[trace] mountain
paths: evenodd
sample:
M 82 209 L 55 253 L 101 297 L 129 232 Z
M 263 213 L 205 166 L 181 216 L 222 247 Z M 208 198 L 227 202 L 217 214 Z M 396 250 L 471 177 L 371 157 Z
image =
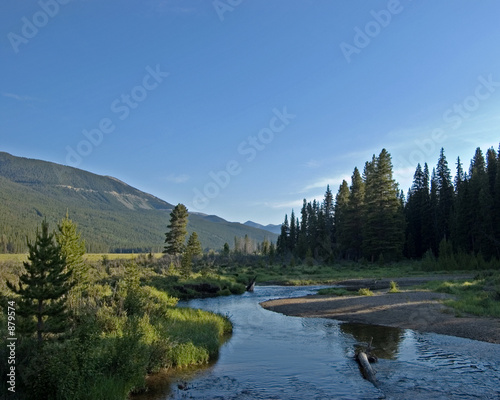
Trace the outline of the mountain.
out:
M 265 226 L 258 223 L 256 223 L 252 221 L 248 221 L 244 223 L 244 225 L 255 228 L 265 230 L 274 234 L 279 235 L 281 232 L 281 225 L 277 225 L 269 224 Z
M 164 238 L 173 205 L 154 196 L 136 189 L 113 177 L 97 175 L 86 171 L 45 161 L 16 157 L 4 152 L 0 152 L 0 252 L 24 252 L 26 248 L 26 236 L 33 238 L 37 227 L 45 217 L 53 229 L 68 211 L 71 219 L 77 223 L 87 246 L 88 252 L 123 252 L 162 251 Z M 196 231 L 204 248 L 221 249 L 226 241 L 232 246 L 235 237 L 242 237 L 246 235 L 255 241 L 261 242 L 266 238 L 275 242 L 277 236 L 263 230 L 237 223 L 229 222 L 219 217 L 196 213 L 189 213 L 188 232 Z

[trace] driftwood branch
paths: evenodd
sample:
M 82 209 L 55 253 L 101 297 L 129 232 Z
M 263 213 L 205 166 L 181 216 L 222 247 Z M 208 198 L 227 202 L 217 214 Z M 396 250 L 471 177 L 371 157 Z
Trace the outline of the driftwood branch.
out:
M 247 284 L 246 291 L 253 292 L 254 290 L 255 285 L 257 277 L 256 275 L 248 285 Z
M 365 379 L 366 379 L 372 383 L 376 386 L 378 385 L 375 375 L 375 373 L 369 362 L 367 354 L 361 351 L 357 353 L 356 358 L 360 366 L 361 371 Z
M 373 338 L 371 338 L 369 343 L 365 351 L 359 350 L 356 354 L 355 358 L 358 363 L 360 367 L 363 377 L 372 383 L 376 386 L 378 386 L 378 384 L 375 376 L 375 372 L 369 363 L 373 362 L 377 362 L 377 358 L 372 352 L 373 348 L 372 343 Z

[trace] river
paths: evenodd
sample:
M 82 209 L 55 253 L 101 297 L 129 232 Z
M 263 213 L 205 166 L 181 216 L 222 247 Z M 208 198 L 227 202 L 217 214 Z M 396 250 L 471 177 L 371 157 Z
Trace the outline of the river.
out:
M 371 399 L 500 399 L 500 345 L 428 333 L 421 333 L 409 330 L 344 323 L 329 319 L 289 317 L 263 309 L 258 303 L 269 299 L 301 296 L 315 293 L 319 287 L 256 286 L 254 293 L 246 293 L 242 295 L 204 299 L 180 303 L 180 305 L 207 310 L 230 316 L 234 326 L 233 336 L 222 346 L 218 360 L 209 366 L 179 371 L 175 374 L 159 375 L 153 379 L 157 384 L 154 392 L 140 398 L 151 400 L 182 399 L 256 400 Z M 353 357 L 356 346 L 367 342 L 372 335 L 379 361 L 374 365 L 379 388 L 362 378 Z

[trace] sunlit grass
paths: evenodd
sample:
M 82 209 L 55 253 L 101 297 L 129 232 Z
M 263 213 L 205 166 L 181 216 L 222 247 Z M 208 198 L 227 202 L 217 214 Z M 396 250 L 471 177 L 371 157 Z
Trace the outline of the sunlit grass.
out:
M 455 309 L 459 316 L 463 313 L 483 316 L 500 318 L 500 272 L 490 273 L 479 275 L 474 280 L 438 281 L 429 282 L 421 287 L 425 289 L 453 295 L 457 299 L 446 300 L 445 304 Z
M 361 288 L 358 290 L 358 294 L 361 296 L 373 296 L 374 294 L 370 289 L 366 288 Z
M 344 262 L 332 265 L 315 265 L 311 266 L 305 265 L 277 265 L 242 267 L 235 267 L 219 268 L 218 272 L 223 275 L 235 277 L 238 282 L 245 283 L 249 282 L 254 276 L 257 276 L 257 284 L 276 284 L 297 286 L 302 285 L 328 284 L 347 279 L 367 279 L 390 278 L 418 276 L 438 275 L 443 272 L 431 272 L 422 270 L 419 263 L 410 261 L 380 266 L 380 265 Z
M 28 254 L 27 253 L 25 254 L 0 254 L 0 262 L 22 262 L 27 261 Z
M 149 253 L 88 253 L 84 255 L 84 259 L 89 262 L 102 261 L 103 257 L 109 260 L 126 260 L 135 259 L 141 256 L 149 257 Z M 23 254 L 0 254 L 0 262 L 9 262 L 7 261 L 20 262 L 27 261 L 27 253 Z M 153 257 L 157 260 L 163 256 L 163 253 L 152 253 Z
M 103 259 L 112 260 L 127 260 L 136 259 L 141 256 L 149 257 L 149 253 L 88 253 L 84 255 L 84 259 L 89 262 L 102 261 Z M 163 253 L 151 253 L 155 259 L 161 258 L 163 255 Z
M 400 291 L 399 287 L 398 286 L 397 282 L 393 281 L 390 282 L 390 287 L 388 293 L 399 293 Z

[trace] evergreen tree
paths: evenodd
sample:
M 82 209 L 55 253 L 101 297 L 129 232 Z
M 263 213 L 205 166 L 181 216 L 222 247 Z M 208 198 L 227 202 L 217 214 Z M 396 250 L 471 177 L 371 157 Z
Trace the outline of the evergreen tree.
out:
M 194 231 L 190 236 L 187 243 L 186 250 L 193 256 L 197 257 L 201 257 L 203 254 L 203 252 L 201 244 L 198 238 L 198 234 Z
M 494 200 L 493 203 L 492 218 L 494 225 L 494 229 L 495 241 L 497 257 L 500 259 L 500 144 L 497 154 L 497 170 L 495 179 L 495 183 L 493 196 Z
M 289 238 L 290 228 L 289 226 L 287 214 L 286 213 L 285 218 L 283 223 L 281 226 L 281 231 L 279 236 L 277 240 L 277 252 L 282 255 L 287 253 L 289 248 L 288 244 L 289 242 Z
M 323 206 L 325 217 L 325 221 L 326 225 L 332 229 L 333 229 L 334 223 L 334 200 L 332 192 L 329 185 L 327 185 L 327 188 L 324 197 Z
M 348 211 L 349 197 L 350 196 L 348 183 L 344 179 L 340 186 L 336 196 L 334 212 L 335 230 L 336 237 L 336 241 L 342 256 L 344 256 L 349 244 L 348 241 L 349 240 L 346 225 Z
M 422 192 L 423 197 L 424 195 L 424 207 L 422 213 L 422 248 L 426 251 L 432 249 L 433 233 L 434 232 L 432 214 L 430 194 L 430 177 L 428 163 L 424 163 L 424 186 Z
M 181 262 L 181 266 L 180 271 L 181 275 L 185 278 L 187 278 L 191 275 L 192 271 L 192 255 L 189 250 L 186 249 L 183 253 L 182 255 Z
M 274 243 L 272 242 L 270 243 L 269 252 L 269 260 L 272 265 L 274 263 L 274 259 L 276 252 L 276 248 Z
M 182 254 L 185 248 L 185 243 L 187 232 L 188 211 L 184 205 L 179 203 L 173 210 L 170 215 L 170 224 L 168 225 L 169 231 L 165 235 L 166 237 L 165 242 L 166 244 L 163 252 L 168 254 L 175 255 Z
M 298 230 L 298 236 L 296 250 L 296 255 L 301 258 L 305 257 L 308 247 L 308 239 L 307 235 L 308 227 L 308 221 L 307 204 L 306 199 L 303 199 L 303 205 L 301 209 L 301 219 L 300 226 Z
M 330 260 L 332 256 L 332 241 L 330 233 L 331 230 L 326 221 L 327 221 L 326 214 L 322 205 L 318 212 L 317 221 L 317 230 L 315 248 L 314 252 L 316 258 L 322 259 L 325 261 Z
M 433 168 L 431 177 L 430 194 L 429 200 L 430 228 L 430 247 L 434 254 L 434 255 L 438 254 L 439 241 L 440 243 L 438 232 L 438 186 L 436 172 L 435 168 Z
M 458 193 L 463 182 L 465 182 L 467 177 L 466 176 L 463 170 L 463 167 L 461 162 L 460 157 L 457 158 L 456 169 L 456 174 L 454 182 L 455 188 L 455 193 Z
M 355 167 L 351 179 L 351 183 L 345 224 L 346 234 L 347 257 L 355 259 L 355 260 L 360 258 L 362 254 L 362 244 L 363 238 L 362 234 L 363 228 L 364 206 L 365 190 L 365 186 L 360 173 L 357 167 Z
M 453 202 L 453 188 L 450 170 L 444 153 L 444 149 L 442 147 L 436 170 L 438 202 L 437 207 L 438 241 L 449 238 L 450 234 L 450 230 L 451 214 Z
M 497 165 L 497 153 L 492 146 L 487 152 L 486 158 L 487 164 L 486 170 L 487 172 L 489 188 L 490 195 L 494 198 L 495 194 L 495 185 L 497 173 L 498 166 Z
M 223 254 L 226 258 L 227 257 L 230 255 L 230 248 L 228 243 L 226 243 L 228 242 L 224 243 L 223 250 Z
M 426 205 L 428 193 L 426 192 L 425 181 L 425 176 L 420 164 L 418 164 L 414 176 L 413 184 L 409 192 L 405 209 L 407 222 L 406 235 L 406 255 L 411 258 L 421 258 L 427 249 L 424 243 L 424 224 Z
M 81 239 L 81 235 L 78 231 L 77 225 L 70 219 L 68 213 L 67 213 L 65 217 L 58 225 L 58 231 L 55 235 L 56 240 L 61 249 L 61 253 L 65 257 L 67 269 L 72 271 L 72 281 L 76 287 L 75 289 L 83 290 L 89 285 L 88 266 L 84 261 L 83 257 L 86 251 L 85 248 L 85 241 Z
M 456 166 L 456 174 L 454 180 L 455 197 L 453 206 L 452 219 L 451 236 L 452 242 L 457 250 L 463 251 L 467 251 L 467 235 L 468 237 L 467 229 L 467 201 L 466 201 L 468 190 L 467 186 L 468 186 L 467 176 L 464 172 L 460 158 L 458 156 Z
M 297 228 L 295 215 L 293 209 L 292 210 L 290 220 L 289 234 L 288 247 L 289 251 L 293 253 L 295 252 L 295 248 L 297 243 L 298 232 Z
M 470 207 L 471 221 L 470 230 L 472 250 L 476 254 L 480 252 L 488 259 L 495 253 L 495 245 L 494 228 L 492 223 L 493 203 L 493 198 L 490 192 L 489 178 L 486 171 L 486 163 L 481 149 L 477 147 L 474 157 L 471 162 L 470 169 L 470 196 L 471 200 Z
M 7 281 L 7 286 L 20 297 L 17 307 L 17 314 L 25 319 L 24 329 L 27 334 L 36 333 L 38 342 L 42 343 L 44 336 L 64 332 L 67 320 L 66 303 L 67 295 L 72 286 L 70 282 L 71 276 L 71 270 L 67 270 L 65 258 L 62 253 L 60 246 L 55 242 L 53 233 L 49 233 L 47 221 L 42 221 L 41 232 L 37 230 L 35 243 L 28 242 L 29 255 L 28 262 L 24 262 L 25 272 L 19 277 L 19 287 Z
M 316 250 L 318 242 L 318 235 L 319 229 L 318 218 L 319 208 L 318 204 L 314 198 L 313 203 L 309 202 L 307 206 L 308 218 L 307 236 L 308 240 L 308 249 L 311 249 L 311 251 Z M 318 254 L 313 254 L 316 256 Z
M 325 228 L 326 234 L 330 241 L 329 247 L 332 252 L 334 247 L 335 241 L 335 234 L 334 211 L 334 200 L 332 192 L 328 184 L 324 197 L 323 205 L 324 219 Z
M 365 170 L 365 216 L 363 238 L 363 252 L 366 258 L 373 260 L 382 256 L 385 260 L 397 259 L 401 257 L 404 243 L 404 215 L 401 207 L 400 194 L 397 185 L 392 176 L 392 167 L 391 156 L 384 148 L 377 158 L 374 158 Z

